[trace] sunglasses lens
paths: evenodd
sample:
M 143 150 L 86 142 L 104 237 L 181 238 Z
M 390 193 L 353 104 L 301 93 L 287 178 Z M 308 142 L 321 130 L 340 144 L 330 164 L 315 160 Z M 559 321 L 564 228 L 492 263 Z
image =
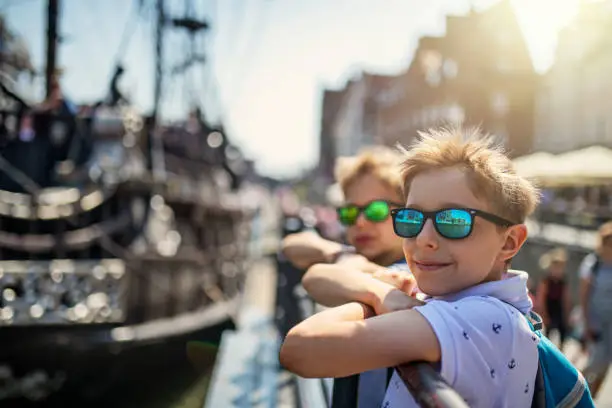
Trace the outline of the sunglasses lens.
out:
M 344 225 L 353 225 L 359 215 L 359 208 L 352 206 L 347 207 L 343 207 L 338 210 L 339 221 Z
M 469 212 L 459 209 L 449 209 L 438 213 L 435 220 L 436 225 L 439 233 L 443 236 L 450 239 L 458 239 L 467 237 L 470 233 L 472 229 L 472 218 Z
M 422 213 L 418 211 L 410 209 L 401 209 L 395 214 L 394 221 L 394 227 L 397 235 L 406 238 L 416 237 L 420 232 L 423 226 L 424 221 L 424 217 Z
M 390 212 L 388 204 L 386 202 L 378 201 L 374 201 L 365 208 L 364 213 L 367 219 L 374 222 L 382 222 L 388 218 Z

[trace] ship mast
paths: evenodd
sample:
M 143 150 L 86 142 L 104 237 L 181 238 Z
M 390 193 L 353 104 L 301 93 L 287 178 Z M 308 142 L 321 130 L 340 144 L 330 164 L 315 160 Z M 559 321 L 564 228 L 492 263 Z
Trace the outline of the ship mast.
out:
M 156 0 L 156 8 L 157 22 L 155 26 L 155 72 L 154 95 L 154 100 L 152 116 L 154 121 L 157 122 L 158 118 L 162 91 L 164 67 L 163 66 L 163 38 L 166 19 L 165 14 L 165 0 Z
M 50 98 L 53 90 L 56 77 L 57 52 L 58 38 L 59 9 L 60 5 L 60 0 L 48 0 L 47 9 L 47 27 L 46 40 L 47 38 L 46 67 L 45 77 L 46 79 L 46 97 Z
M 154 119 L 158 120 L 162 95 L 162 90 L 165 77 L 164 60 L 164 38 L 165 29 L 169 26 L 175 29 L 180 29 L 186 31 L 190 38 L 190 44 L 191 46 L 186 59 L 175 66 L 172 71 L 173 75 L 185 74 L 193 65 L 205 62 L 205 56 L 197 52 L 195 38 L 201 32 L 206 30 L 210 27 L 207 22 L 193 17 L 195 11 L 193 0 L 185 0 L 185 13 L 184 17 L 166 17 L 165 0 L 156 0 L 156 11 L 157 19 L 155 27 L 155 74 L 153 111 L 152 115 Z

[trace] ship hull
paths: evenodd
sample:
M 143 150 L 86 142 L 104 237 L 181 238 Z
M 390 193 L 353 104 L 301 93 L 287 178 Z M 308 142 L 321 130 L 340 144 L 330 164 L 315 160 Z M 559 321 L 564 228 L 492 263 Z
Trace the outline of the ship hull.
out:
M 168 327 L 170 321 L 149 322 L 144 325 L 127 326 L 71 327 L 23 327 L 3 328 L 0 332 L 0 359 L 4 376 L 0 393 L 5 395 L 4 402 L 22 406 L 51 406 L 57 402 L 75 404 L 86 403 L 90 406 L 109 399 L 117 402 L 120 389 L 123 396 L 138 391 L 138 380 L 166 383 L 175 381 L 174 377 L 179 376 L 187 377 L 204 373 L 212 367 L 221 334 L 224 330 L 235 328 L 232 318 L 235 302 L 217 304 L 201 312 L 191 314 L 193 327 L 172 330 Z M 132 331 L 132 339 L 124 334 Z

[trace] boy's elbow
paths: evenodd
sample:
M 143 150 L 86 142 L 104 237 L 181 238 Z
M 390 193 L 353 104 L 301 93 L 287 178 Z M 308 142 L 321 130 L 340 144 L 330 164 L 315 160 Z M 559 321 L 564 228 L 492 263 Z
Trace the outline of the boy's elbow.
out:
M 294 254 L 292 241 L 293 241 L 292 237 L 290 235 L 282 239 L 280 246 L 280 249 L 283 256 L 290 260 Z
M 301 283 L 305 290 L 310 294 L 313 288 L 317 285 L 319 269 L 321 265 L 320 264 L 316 264 L 309 267 L 306 271 L 301 280 Z
M 289 260 L 293 266 L 299 269 L 307 269 L 311 264 L 311 260 L 305 255 L 303 250 L 296 246 L 290 241 L 286 242 L 284 240 L 281 246 L 281 252 L 285 258 Z
M 305 352 L 304 341 L 304 333 L 302 333 L 299 327 L 295 327 L 289 331 L 280 349 L 279 356 L 279 360 L 282 367 L 299 376 L 305 378 L 313 378 L 317 377 L 316 372 L 316 368 L 313 362 L 312 356 L 307 356 Z

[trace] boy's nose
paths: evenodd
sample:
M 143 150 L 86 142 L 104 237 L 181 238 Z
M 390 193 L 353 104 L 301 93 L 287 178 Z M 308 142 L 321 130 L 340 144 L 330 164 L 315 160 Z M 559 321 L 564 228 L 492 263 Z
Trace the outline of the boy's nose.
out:
M 369 222 L 363 212 L 361 212 L 358 216 L 355 222 L 355 225 L 358 226 L 362 227 L 368 225 Z
M 422 248 L 437 249 L 439 245 L 439 237 L 436 231 L 432 220 L 427 220 L 423 228 L 419 234 L 416 238 L 416 244 Z

